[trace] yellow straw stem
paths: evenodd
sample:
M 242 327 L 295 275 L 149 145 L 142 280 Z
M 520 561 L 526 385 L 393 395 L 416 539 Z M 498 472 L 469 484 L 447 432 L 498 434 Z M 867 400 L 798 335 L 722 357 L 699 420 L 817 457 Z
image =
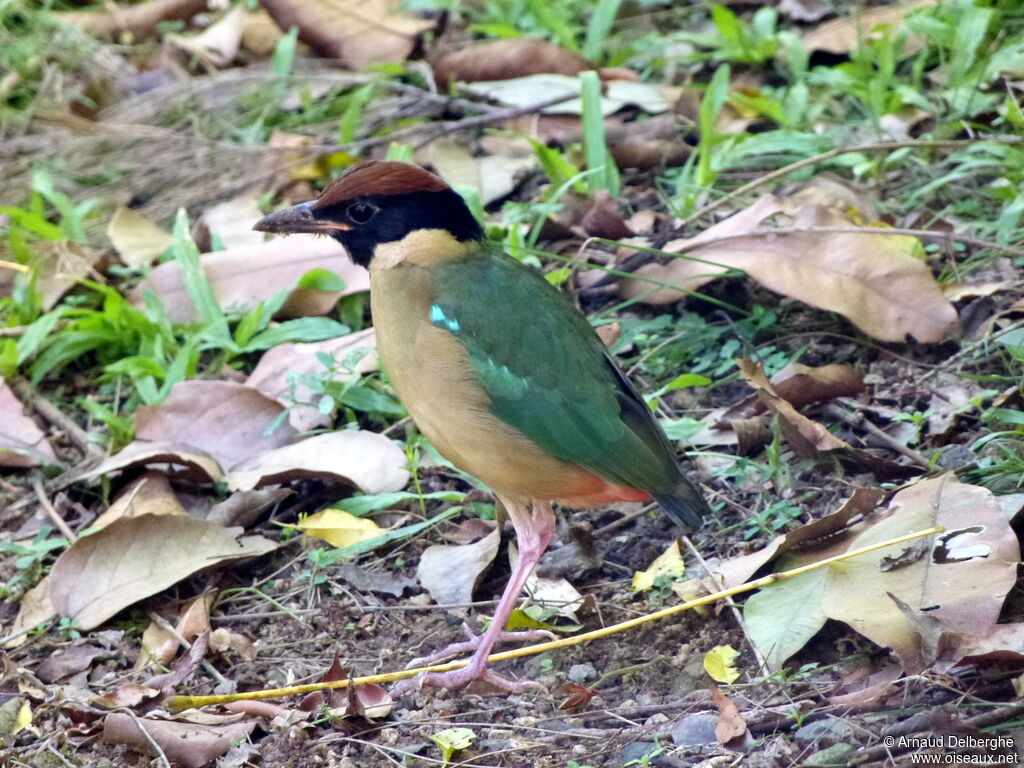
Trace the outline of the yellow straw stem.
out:
M 810 564 L 768 576 L 613 625 L 582 634 L 493 654 L 488 657 L 488 663 L 526 656 L 580 644 L 603 637 L 745 592 L 765 587 L 779 581 L 839 562 L 922 537 L 942 533 L 945 529 L 939 525 L 929 529 L 912 533 L 850 551 Z M 424 672 L 441 672 L 462 668 L 468 664 L 468 658 L 437 665 L 408 669 L 382 674 L 325 682 L 223 695 L 199 696 L 170 696 L 162 703 L 170 712 L 175 713 L 191 708 L 238 701 L 282 697 L 324 690 L 345 688 L 352 684 L 378 684 L 392 682 L 412 677 Z

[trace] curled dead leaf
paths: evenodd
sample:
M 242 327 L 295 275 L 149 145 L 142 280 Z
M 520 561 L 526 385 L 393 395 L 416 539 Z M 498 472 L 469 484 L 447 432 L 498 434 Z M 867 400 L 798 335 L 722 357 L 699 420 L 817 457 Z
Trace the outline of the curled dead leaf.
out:
M 223 477 L 223 472 L 217 461 L 208 454 L 186 444 L 160 441 L 153 442 L 142 440 L 136 440 L 83 475 L 78 479 L 83 480 L 101 477 L 116 471 L 137 466 L 167 465 L 183 467 L 188 474 L 200 481 L 218 482 Z
M 781 397 L 765 376 L 761 366 L 745 358 L 738 361 L 740 372 L 757 393 L 759 397 L 768 409 L 779 418 L 780 427 L 787 442 L 795 454 L 802 458 L 815 460 L 832 457 L 866 468 L 882 477 L 910 477 L 921 474 L 924 470 L 920 467 L 901 464 L 878 457 L 864 450 L 855 448 L 833 434 L 823 425 L 801 414 L 788 401 Z
M 942 292 L 925 262 L 919 258 L 920 242 L 915 237 L 849 231 L 857 225 L 832 208 L 816 205 L 804 206 L 767 194 L 750 207 L 713 226 L 694 238 L 668 242 L 662 250 L 685 255 L 666 264 L 648 264 L 636 271 L 637 278 L 621 283 L 621 295 L 655 304 L 674 301 L 732 269 L 738 269 L 771 290 L 798 299 L 810 305 L 844 315 L 865 333 L 884 341 L 904 341 L 908 334 L 924 344 L 942 341 L 956 328 L 956 310 Z M 792 218 L 790 231 L 777 234 L 761 227 L 764 221 L 781 213 Z M 812 231 L 825 226 L 845 231 Z

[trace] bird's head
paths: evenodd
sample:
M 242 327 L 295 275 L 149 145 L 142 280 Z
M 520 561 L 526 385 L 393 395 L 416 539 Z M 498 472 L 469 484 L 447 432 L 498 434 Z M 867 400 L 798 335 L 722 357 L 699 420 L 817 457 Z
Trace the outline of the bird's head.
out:
M 388 161 L 371 161 L 360 164 L 333 181 L 317 199 L 275 212 L 258 221 L 253 229 L 266 232 L 327 234 L 341 242 L 355 263 L 368 267 L 378 245 L 402 240 L 417 230 L 438 230 L 439 234 L 463 242 L 483 238 L 482 229 L 462 199 L 439 177 L 413 164 Z

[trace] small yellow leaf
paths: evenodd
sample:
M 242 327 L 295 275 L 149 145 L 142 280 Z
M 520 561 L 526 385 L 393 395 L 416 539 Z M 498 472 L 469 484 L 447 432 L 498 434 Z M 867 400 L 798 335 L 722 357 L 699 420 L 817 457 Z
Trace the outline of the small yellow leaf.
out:
M 374 537 L 380 534 L 382 530 L 374 521 L 358 517 L 339 509 L 327 509 L 306 517 L 293 526 L 308 535 L 323 540 L 336 547 L 345 547 Z
M 685 565 L 681 555 L 678 540 L 675 540 L 646 570 L 634 572 L 632 587 L 634 591 L 643 591 L 652 588 L 656 579 L 661 576 L 668 576 L 675 578 L 683 576 L 685 569 Z
M 438 747 L 441 751 L 444 764 L 447 765 L 454 752 L 468 748 L 476 738 L 476 734 L 471 730 L 467 728 L 456 727 L 441 731 L 429 737 Z
M 706 654 L 703 662 L 705 671 L 715 681 L 728 684 L 736 681 L 741 676 L 735 665 L 735 661 L 741 654 L 729 645 L 721 645 L 714 648 Z
M 32 724 L 33 718 L 32 710 L 28 700 L 24 700 L 19 710 L 16 720 L 14 730 L 12 730 L 12 735 L 16 734 L 28 727 Z

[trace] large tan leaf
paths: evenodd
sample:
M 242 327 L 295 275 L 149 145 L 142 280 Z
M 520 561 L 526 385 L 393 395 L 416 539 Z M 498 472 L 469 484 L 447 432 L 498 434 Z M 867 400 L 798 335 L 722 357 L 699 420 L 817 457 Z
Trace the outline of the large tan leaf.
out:
M 253 388 L 238 383 L 222 381 L 189 380 L 176 384 L 165 401 L 158 406 L 140 406 L 136 413 L 136 436 L 138 440 L 175 443 L 191 446 L 210 455 L 223 467 L 229 468 L 251 457 L 285 444 L 297 434 L 289 424 L 283 423 L 269 435 L 264 434 L 265 429 L 285 408 Z
M 32 419 L 24 414 L 22 404 L 7 384 L 0 377 L 0 467 L 25 468 L 40 464 L 57 464 L 57 458 L 45 435 Z
M 919 672 L 934 662 L 937 649 L 927 635 L 979 635 L 996 625 L 1006 594 L 1014 586 L 1021 554 L 1018 541 L 990 490 L 960 482 L 951 474 L 919 483 L 898 493 L 889 505 L 889 516 L 860 535 L 849 547 L 857 548 L 941 524 L 947 531 L 932 538 L 929 546 L 898 545 L 830 566 L 822 602 L 828 617 L 843 621 L 878 644 L 891 648 L 908 672 Z M 935 624 L 934 632 L 924 632 L 913 611 Z
M 299 39 L 322 56 L 339 59 L 354 70 L 375 63 L 404 61 L 412 52 L 419 34 L 435 26 L 435 22 L 416 18 L 397 10 L 403 0 L 263 0 L 262 5 L 282 30 L 296 26 L 299 30 Z
M 369 494 L 398 491 L 405 487 L 409 477 L 406 453 L 396 444 L 384 436 L 373 432 L 354 430 L 345 430 L 315 436 L 259 454 L 233 468 L 228 474 L 227 481 L 230 490 L 250 490 L 259 486 L 284 482 L 296 479 L 316 477 L 347 483 Z
M 204 254 L 201 261 L 203 270 L 219 303 L 226 308 L 247 310 L 274 296 L 278 291 L 293 288 L 302 276 L 314 269 L 328 270 L 341 277 L 346 286 L 344 291 L 324 291 L 308 288 L 294 289 L 281 312 L 281 316 L 290 317 L 327 314 L 341 295 L 369 290 L 368 272 L 352 262 L 338 243 L 330 238 L 300 234 L 271 240 L 264 243 Z M 191 322 L 197 320 L 199 316 L 187 292 L 180 267 L 176 261 L 157 266 L 132 294 L 133 301 L 140 304 L 144 289 L 152 290 L 165 304 L 170 319 L 175 322 Z
M 143 515 L 115 521 L 102 530 L 78 540 L 58 558 L 51 571 L 50 596 L 58 615 L 73 619 L 81 629 L 92 629 L 137 601 L 157 593 L 197 571 L 226 561 L 265 554 L 278 546 L 262 536 L 238 537 L 242 528 L 228 528 L 182 515 Z
M 903 342 L 908 334 L 921 342 L 937 342 L 947 338 L 958 320 L 954 307 L 943 294 L 925 262 L 919 258 L 920 244 L 915 237 L 851 232 L 793 232 L 783 235 L 763 231 L 767 219 L 785 214 L 792 228 L 819 227 L 855 227 L 855 223 L 832 208 L 819 205 L 802 205 L 767 194 L 750 207 L 713 226 L 694 238 L 668 242 L 663 250 L 686 255 L 665 264 L 648 264 L 637 271 L 637 277 L 623 283 L 621 291 L 626 298 L 639 298 L 652 305 L 674 301 L 695 290 L 730 269 L 738 269 L 771 290 L 800 300 L 810 305 L 844 315 L 865 333 L 884 341 Z M 656 288 L 652 281 L 668 284 L 676 288 Z

